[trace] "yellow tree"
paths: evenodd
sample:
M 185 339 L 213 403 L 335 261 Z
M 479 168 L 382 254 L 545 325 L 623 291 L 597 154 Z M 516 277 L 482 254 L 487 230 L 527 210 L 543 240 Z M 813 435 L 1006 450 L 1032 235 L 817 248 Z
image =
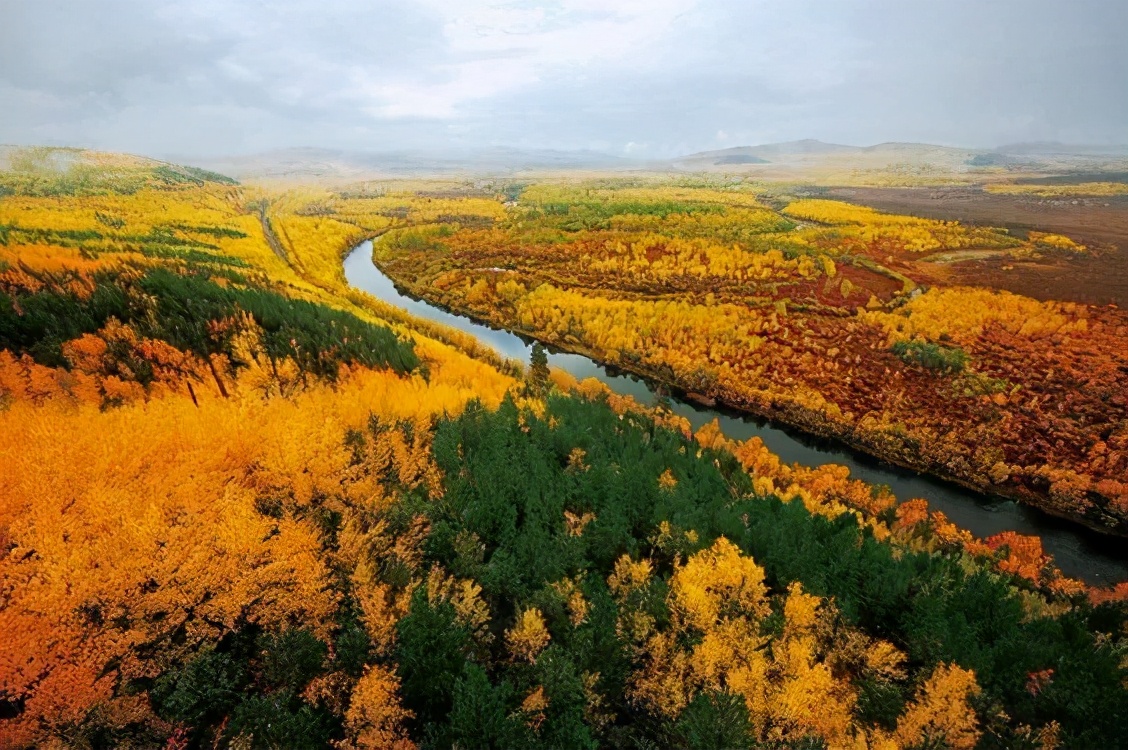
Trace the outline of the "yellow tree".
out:
M 980 736 L 977 716 L 967 700 L 979 694 L 980 690 L 973 671 L 964 669 L 954 664 L 947 665 L 941 664 L 918 691 L 915 698 L 898 721 L 895 736 L 896 741 L 903 746 L 917 746 L 927 742 L 939 742 L 955 750 L 968 750 L 975 747 Z

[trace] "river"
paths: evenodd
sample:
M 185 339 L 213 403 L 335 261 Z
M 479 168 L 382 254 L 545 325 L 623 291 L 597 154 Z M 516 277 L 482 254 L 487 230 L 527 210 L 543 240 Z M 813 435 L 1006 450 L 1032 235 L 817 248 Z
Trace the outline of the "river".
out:
M 706 407 L 671 397 L 670 402 L 674 412 L 688 419 L 695 430 L 715 418 L 727 437 L 743 440 L 756 436 L 785 462 L 814 466 L 831 463 L 849 467 L 852 477 L 876 485 L 887 485 L 900 501 L 924 497 L 932 508 L 943 511 L 951 521 L 982 538 L 1007 530 L 1041 537 L 1043 546 L 1066 575 L 1100 586 L 1128 580 L 1128 541 L 1103 535 L 1045 514 L 1037 509 L 1008 500 L 992 498 L 940 480 L 883 462 L 829 441 L 815 439 L 748 414 Z M 403 293 L 372 261 L 372 241 L 366 241 L 353 250 L 343 262 L 347 283 L 417 316 L 470 333 L 505 357 L 528 362 L 533 342 L 503 329 L 497 329 Z M 653 404 L 658 395 L 647 381 L 599 364 L 585 356 L 548 349 L 549 365 L 562 369 L 580 380 L 593 376 L 621 395 L 630 395 L 643 404 Z

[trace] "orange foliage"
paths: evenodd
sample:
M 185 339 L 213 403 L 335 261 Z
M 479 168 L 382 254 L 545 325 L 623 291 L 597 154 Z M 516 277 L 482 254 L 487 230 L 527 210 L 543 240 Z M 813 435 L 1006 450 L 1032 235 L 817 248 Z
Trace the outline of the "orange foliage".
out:
M 1042 582 L 1043 571 L 1049 562 L 1049 558 L 1043 551 L 1040 538 L 1035 536 L 1023 535 L 1008 531 L 989 537 L 984 541 L 993 552 L 1005 548 L 1006 556 L 999 564 L 999 569 L 1036 583 Z
M 920 499 L 915 499 L 899 504 L 896 511 L 897 521 L 894 528 L 898 530 L 905 529 L 910 529 L 920 523 L 925 522 L 928 518 L 928 506 L 927 501 Z
M 543 617 L 539 609 L 531 608 L 523 611 L 517 616 L 517 621 L 511 629 L 506 632 L 506 641 L 511 655 L 515 660 L 536 661 L 536 657 L 548 644 L 550 636 Z
M 7 400 L 17 400 L 38 403 L 55 399 L 74 402 L 97 403 L 101 400 L 102 392 L 98 380 L 81 372 L 74 373 L 65 370 L 37 365 L 28 354 L 17 358 L 7 350 L 0 350 L 0 403 Z
M 898 721 L 895 737 L 902 746 L 915 746 L 925 742 L 940 743 L 955 750 L 969 750 L 975 746 L 980 736 L 976 714 L 968 704 L 968 699 L 980 693 L 974 672 L 953 665 L 940 665 L 918 691 L 916 697 Z
M 1093 587 L 1088 590 L 1088 598 L 1094 606 L 1110 602 L 1124 602 L 1128 601 L 1128 581 L 1117 583 L 1114 587 L 1101 588 Z
M 353 690 L 346 718 L 346 727 L 352 741 L 357 748 L 408 750 L 416 746 L 408 739 L 404 723 L 414 715 L 402 707 L 398 699 L 399 681 L 393 670 L 378 665 L 367 668 Z
M 526 716 L 526 724 L 535 732 L 539 730 L 546 718 L 544 711 L 549 707 L 549 701 L 545 695 L 543 686 L 538 686 L 523 699 L 520 708 L 520 712 Z
M 375 412 L 387 420 L 425 420 L 434 413 L 456 413 L 469 399 L 481 397 L 490 380 L 470 385 L 460 367 L 436 362 L 429 381 L 356 369 L 334 389 L 314 387 L 290 399 L 262 400 L 250 394 L 201 402 L 199 409 L 184 395 L 106 411 L 80 403 L 13 403 L 0 413 L 0 449 L 6 457 L 0 476 L 0 532 L 7 552 L 0 561 L 0 588 L 7 593 L 0 623 L 10 642 L 0 658 L 0 693 L 28 703 L 20 718 L 0 725 L 6 744 L 39 741 L 93 709 L 124 712 L 127 699 L 111 697 L 118 679 L 153 676 L 162 667 L 140 655 L 152 646 L 182 658 L 234 629 L 253 622 L 269 629 L 300 624 L 325 637 L 337 606 L 318 531 L 309 521 L 260 514 L 259 498 L 276 498 L 284 504 L 338 503 L 345 512 L 340 558 L 353 566 L 354 589 L 368 618 L 381 585 L 360 563 L 362 549 L 385 549 L 409 562 L 418 559 L 419 534 L 390 539 L 377 529 L 363 532 L 349 509 L 380 501 L 379 475 L 358 477 L 341 436 Z M 407 442 L 398 430 L 370 448 L 387 454 L 381 470 L 409 483 L 433 484 L 427 444 Z M 458 601 L 475 622 L 474 591 L 459 583 Z M 404 612 L 403 592 L 389 591 L 388 623 Z M 75 357 L 98 355 L 99 348 L 87 342 L 75 349 Z M 499 401 L 508 381 L 497 377 L 493 399 Z M 178 631 L 181 643 L 167 641 Z
M 745 617 L 762 618 L 768 611 L 763 570 L 749 558 L 743 556 L 735 545 L 721 537 L 708 549 L 697 553 L 675 572 L 670 581 L 670 602 L 673 615 L 686 627 L 692 627 L 702 631 L 709 631 L 718 623 L 730 617 Z
M 722 537 L 709 549 L 694 554 L 683 564 L 676 566 L 670 580 L 668 603 L 672 616 L 671 629 L 652 634 L 645 643 L 642 668 L 631 677 L 630 694 L 634 702 L 665 717 L 676 718 L 700 690 L 725 691 L 743 696 L 757 738 L 763 742 L 790 742 L 815 734 L 834 746 L 843 746 L 851 734 L 859 732 L 852 715 L 856 694 L 849 681 L 836 676 L 830 664 L 845 657 L 834 656 L 830 625 L 836 617 L 831 603 L 804 592 L 798 583 L 791 585 L 781 607 L 784 622 L 783 635 L 774 640 L 760 634 L 759 623 L 771 613 L 762 582 L 763 570 Z M 901 678 L 904 657 L 887 643 L 871 642 L 859 633 L 851 632 L 841 640 L 847 644 L 859 643 L 872 672 L 882 679 Z M 620 579 L 628 576 L 630 564 L 623 559 Z

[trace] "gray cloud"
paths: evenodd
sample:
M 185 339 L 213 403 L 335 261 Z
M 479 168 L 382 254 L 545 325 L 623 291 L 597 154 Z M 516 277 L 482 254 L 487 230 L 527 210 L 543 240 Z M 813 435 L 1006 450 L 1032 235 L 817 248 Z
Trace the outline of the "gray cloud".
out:
M 1038 139 L 1104 143 L 1128 143 L 1128 53 L 1121 42 L 1128 31 L 1128 6 L 1107 0 L 937 0 L 929 3 L 886 0 L 438 0 L 362 3 L 347 0 L 197 0 L 191 3 L 156 0 L 0 0 L 0 142 L 80 145 L 157 154 L 218 154 L 297 145 L 374 149 L 470 147 L 494 145 L 597 149 L 657 158 L 700 149 L 809 137 L 859 144 L 902 139 L 975 146 Z

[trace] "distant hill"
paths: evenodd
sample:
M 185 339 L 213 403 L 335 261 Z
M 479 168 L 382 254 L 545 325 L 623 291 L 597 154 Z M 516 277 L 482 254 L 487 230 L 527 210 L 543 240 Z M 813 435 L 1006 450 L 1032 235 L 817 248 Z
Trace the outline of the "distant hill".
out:
M 790 179 L 819 178 L 853 172 L 894 169 L 916 171 L 966 171 L 966 162 L 976 154 L 975 150 L 916 143 L 889 142 L 864 147 L 824 142 L 812 139 L 748 146 L 694 153 L 668 161 L 669 168 L 691 171 L 741 171 L 745 170 L 765 179 Z
M 632 168 L 638 166 L 637 162 L 594 151 L 528 150 L 498 147 L 481 150 L 434 151 L 410 150 L 379 152 L 314 148 L 290 148 L 245 155 L 237 155 L 209 158 L 196 158 L 191 161 L 209 169 L 242 178 L 313 179 L 356 179 L 373 176 L 401 176 L 470 173 L 505 173 L 537 171 Z
M 745 154 L 730 154 L 719 157 L 714 163 L 719 165 L 724 164 L 762 164 L 769 163 L 768 161 L 759 157 Z
M 709 162 L 715 164 L 736 164 L 745 163 L 762 164 L 788 160 L 793 157 L 817 154 L 844 153 L 861 150 L 856 147 L 826 143 L 811 139 L 797 141 L 751 146 L 734 147 L 720 150 L 699 152 L 674 159 L 676 163 L 689 162 Z
M 214 183 L 234 185 L 236 181 L 227 176 L 197 167 L 181 165 L 136 155 L 104 152 L 76 148 L 0 145 L 0 196 L 7 194 L 45 196 L 72 195 L 92 195 L 110 193 L 132 193 L 145 187 L 163 188 Z
M 818 155 L 846 153 L 857 151 L 858 147 L 846 145 L 822 142 L 814 139 L 804 139 L 796 141 L 759 145 L 750 148 L 750 152 L 768 159 L 773 157 L 782 158 L 793 156 Z
M 792 161 L 831 156 L 875 154 L 903 155 L 911 157 L 923 155 L 955 155 L 959 154 L 980 155 L 994 154 L 1012 157 L 1039 156 L 1120 157 L 1128 156 L 1128 145 L 1099 145 L 1069 144 L 1048 141 L 1005 144 L 992 149 L 955 147 L 913 142 L 888 142 L 867 146 L 856 146 L 828 143 L 813 139 L 737 147 L 692 153 L 672 160 L 679 163 L 694 161 L 725 163 L 752 163 Z M 744 161 L 734 157 L 752 157 L 760 161 Z

